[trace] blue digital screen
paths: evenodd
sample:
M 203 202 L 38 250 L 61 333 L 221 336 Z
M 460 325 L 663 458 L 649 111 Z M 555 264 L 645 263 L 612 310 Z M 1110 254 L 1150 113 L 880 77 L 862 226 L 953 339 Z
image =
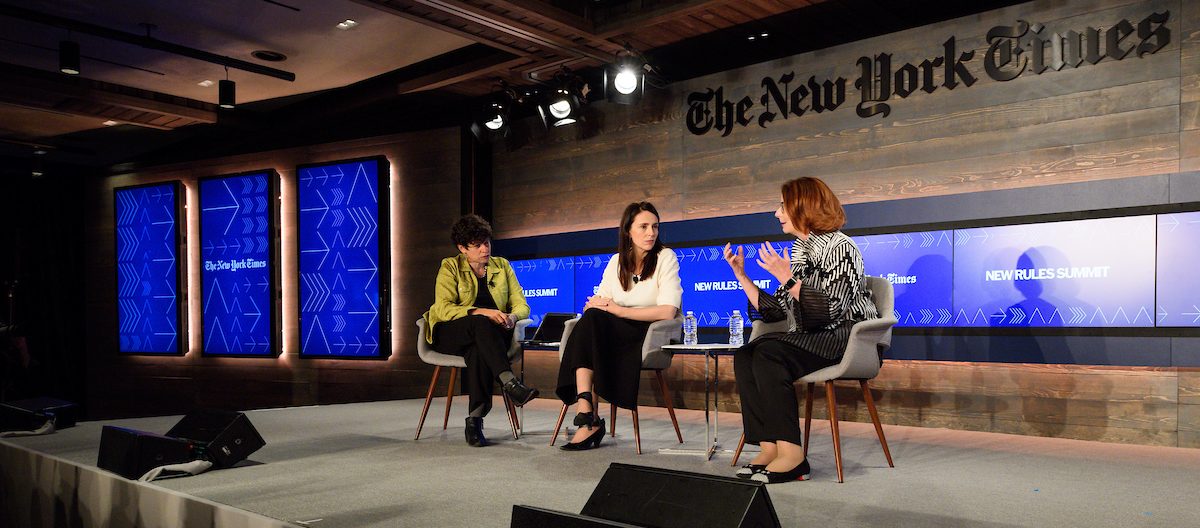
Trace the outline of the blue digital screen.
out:
M 540 326 L 541 318 L 548 312 L 577 312 L 574 302 L 574 257 L 559 257 L 517 261 L 510 262 L 531 311 L 532 326 Z
M 115 215 L 119 352 L 141 354 L 181 354 L 182 349 L 179 289 L 181 277 L 178 259 L 180 187 L 176 181 L 152 185 L 115 189 Z
M 1157 325 L 1165 327 L 1200 327 L 1200 273 L 1196 272 L 1196 263 L 1200 261 L 1200 212 L 1161 214 L 1157 216 Z
M 680 277 L 683 290 L 682 311 L 694 311 L 699 327 L 718 328 L 728 328 L 729 318 L 736 309 L 742 313 L 744 324 L 748 327 L 751 323 L 748 313 L 749 299 L 723 256 L 724 245 L 675 248 L 680 265 Z M 778 280 L 756 264 L 760 244 L 741 244 L 747 274 L 755 284 L 769 293 L 773 293 L 779 286 Z M 785 249 L 790 251 L 791 242 L 771 242 L 773 248 L 781 254 Z M 738 244 L 730 247 L 737 252 Z
M 604 271 L 612 257 L 612 253 L 608 254 L 590 255 L 573 257 L 575 269 L 574 302 L 575 312 L 582 313 L 588 298 L 595 295 L 603 276 Z
M 367 358 L 380 357 L 387 345 L 381 334 L 381 319 L 387 304 L 381 298 L 381 272 L 387 272 L 381 260 L 381 225 L 386 233 L 386 183 L 381 195 L 381 180 L 386 182 L 388 172 L 385 159 L 368 159 L 299 167 L 297 183 L 298 217 L 297 233 L 299 282 L 300 352 L 301 356 Z
M 865 274 L 888 280 L 893 286 L 895 298 L 894 313 L 900 327 L 941 327 L 950 326 L 954 318 L 953 301 L 953 230 L 858 236 L 852 238 L 862 254 Z
M 277 339 L 273 326 L 275 286 L 273 278 L 275 266 L 273 236 L 275 223 L 272 204 L 278 198 L 273 194 L 275 173 L 265 172 L 201 179 L 199 185 L 200 217 L 200 242 L 202 289 L 201 307 L 203 323 L 202 352 L 209 355 L 264 356 L 275 355 Z
M 1154 327 L 1155 257 L 1155 215 L 1137 216 L 955 230 L 955 245 L 953 262 L 955 326 L 985 327 Z

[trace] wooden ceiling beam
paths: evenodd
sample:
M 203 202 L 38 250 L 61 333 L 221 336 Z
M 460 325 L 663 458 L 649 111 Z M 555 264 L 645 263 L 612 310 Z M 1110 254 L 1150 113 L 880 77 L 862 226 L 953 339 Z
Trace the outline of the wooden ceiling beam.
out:
M 517 21 L 506 18 L 485 9 L 457 0 L 405 0 L 422 5 L 502 33 L 514 38 L 525 41 L 552 52 L 566 56 L 585 57 L 601 61 L 610 61 L 612 53 L 620 49 L 619 45 L 603 40 L 587 39 L 591 42 L 600 46 L 599 50 L 584 46 L 580 46 L 570 39 Z
M 511 11 L 546 24 L 558 27 L 568 28 L 573 32 L 585 37 L 594 36 L 594 23 L 584 18 L 546 3 L 535 0 L 489 0 L 488 3 L 494 6 Z
M 472 80 L 499 72 L 505 72 L 530 62 L 530 57 L 518 57 L 500 62 L 489 58 L 462 63 L 447 69 L 399 82 L 397 86 L 397 93 L 403 94 L 440 88 L 459 83 Z
M 504 44 L 495 40 L 450 26 L 407 11 L 393 4 L 405 2 L 394 2 L 387 0 L 352 0 L 353 2 L 379 10 L 439 30 L 519 56 L 527 56 L 532 55 L 529 51 Z
M 596 27 L 595 33 L 597 37 L 607 40 L 666 22 L 678 17 L 691 15 L 712 8 L 733 2 L 734 0 L 689 0 L 682 2 L 668 5 L 642 12 L 614 19 Z

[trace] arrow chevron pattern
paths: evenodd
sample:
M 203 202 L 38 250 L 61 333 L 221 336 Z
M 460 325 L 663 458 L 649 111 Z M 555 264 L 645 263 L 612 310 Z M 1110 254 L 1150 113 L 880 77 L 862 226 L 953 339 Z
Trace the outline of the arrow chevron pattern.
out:
M 272 259 L 270 226 L 273 222 L 268 208 L 269 192 L 269 172 L 205 179 L 200 182 L 200 217 L 201 229 L 203 353 L 218 355 L 263 356 L 273 354 L 277 337 L 271 332 L 273 290 L 269 287 L 275 263 Z M 245 266 L 252 261 L 261 267 Z M 221 267 L 219 263 L 229 263 L 229 268 Z M 235 269 L 236 263 L 242 263 L 243 267 Z
M 373 160 L 301 168 L 298 175 L 298 227 L 301 335 L 301 354 L 308 356 L 339 357 L 373 357 L 380 355 L 379 260 L 379 218 L 386 218 L 386 211 L 379 211 L 379 164 Z
M 1196 274 L 1195 267 L 1200 258 L 1200 212 L 1157 215 L 1157 298 L 1156 322 L 1158 326 L 1177 327 L 1200 327 L 1200 274 Z
M 174 354 L 179 352 L 180 342 L 177 333 L 178 307 L 178 274 L 175 239 L 177 229 L 175 183 L 171 182 L 150 186 L 115 189 L 115 201 L 119 350 L 124 353 Z

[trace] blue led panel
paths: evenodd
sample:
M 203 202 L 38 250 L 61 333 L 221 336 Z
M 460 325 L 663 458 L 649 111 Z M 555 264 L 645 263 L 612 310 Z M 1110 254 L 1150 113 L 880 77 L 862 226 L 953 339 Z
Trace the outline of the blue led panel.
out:
M 694 311 L 699 327 L 727 328 L 729 318 L 735 309 L 741 311 L 745 325 L 750 327 L 751 321 L 748 312 L 748 298 L 723 256 L 724 245 L 674 248 L 680 264 L 680 277 L 683 290 L 682 311 Z M 746 261 L 745 268 L 750 278 L 761 288 L 772 294 L 779 286 L 778 281 L 756 263 L 760 243 L 740 244 Z M 790 251 L 791 241 L 777 241 L 771 243 L 777 252 L 782 252 L 785 248 Z M 732 250 L 737 251 L 738 245 L 733 245 Z
M 581 313 L 588 298 L 594 295 L 601 281 L 605 269 L 613 253 L 578 256 L 573 257 L 575 274 L 574 295 L 574 310 L 566 310 Z
M 954 319 L 953 300 L 953 232 L 948 230 L 860 236 L 852 238 L 862 254 L 864 262 L 864 270 L 867 275 L 883 278 L 892 283 L 895 295 L 895 315 L 900 327 L 950 327 Z
M 1155 215 L 1136 216 L 955 230 L 954 269 L 955 326 L 985 327 L 1154 327 L 1155 257 Z
M 527 260 L 511 261 L 511 265 L 523 290 L 524 295 L 531 309 L 532 326 L 539 326 L 543 315 L 550 312 L 577 312 L 574 302 L 574 267 L 575 259 L 571 257 L 558 257 Z
M 379 157 L 298 167 L 297 191 L 298 211 L 297 234 L 299 283 L 300 351 L 301 357 L 386 358 L 390 348 L 387 286 L 389 263 L 386 247 L 388 219 L 387 205 L 389 168 L 386 159 Z
M 250 173 L 201 179 L 199 185 L 200 217 L 200 242 L 202 289 L 201 308 L 203 322 L 201 346 L 204 355 L 251 356 L 272 356 L 278 354 L 277 272 L 278 268 L 276 226 L 278 195 L 278 175 L 273 171 L 258 171 Z
M 142 186 L 118 188 L 114 190 L 115 206 L 117 284 L 119 352 L 135 354 L 183 354 L 186 331 L 180 293 L 184 266 L 180 265 L 182 222 L 181 218 L 182 188 L 178 181 Z
M 1157 327 L 1200 327 L 1200 273 L 1195 272 L 1200 261 L 1200 212 L 1157 215 Z

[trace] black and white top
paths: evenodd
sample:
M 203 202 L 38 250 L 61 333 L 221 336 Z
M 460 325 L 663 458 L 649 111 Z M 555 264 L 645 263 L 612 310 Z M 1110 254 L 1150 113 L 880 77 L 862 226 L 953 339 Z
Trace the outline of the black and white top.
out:
M 837 360 L 844 354 L 851 327 L 856 322 L 879 317 L 865 280 L 862 255 L 850 237 L 839 231 L 828 233 L 810 235 L 807 240 L 799 238 L 793 242 L 790 257 L 793 276 L 801 285 L 798 299 L 794 299 L 781 285 L 773 295 L 759 288 L 758 309 L 766 323 L 788 319 L 788 333 L 768 335 L 772 338 L 778 339 L 825 358 Z

